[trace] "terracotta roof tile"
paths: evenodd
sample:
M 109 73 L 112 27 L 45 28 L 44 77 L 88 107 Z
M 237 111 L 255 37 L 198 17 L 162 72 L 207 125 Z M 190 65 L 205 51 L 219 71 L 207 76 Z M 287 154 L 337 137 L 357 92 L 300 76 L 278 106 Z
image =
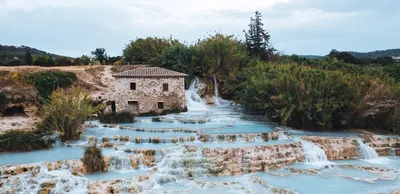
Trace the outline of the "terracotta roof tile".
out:
M 130 70 L 115 74 L 113 74 L 113 77 L 184 77 L 188 75 L 183 73 L 182 73 L 166 69 L 158 67 L 141 67 L 134 69 Z

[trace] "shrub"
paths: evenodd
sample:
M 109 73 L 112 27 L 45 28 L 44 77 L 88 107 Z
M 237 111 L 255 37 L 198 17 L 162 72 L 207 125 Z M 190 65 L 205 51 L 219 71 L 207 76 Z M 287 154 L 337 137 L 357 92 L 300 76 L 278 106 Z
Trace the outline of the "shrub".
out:
M 158 113 L 157 112 L 153 110 L 154 111 L 150 111 L 146 113 L 140 113 L 139 116 L 147 117 L 148 116 L 157 116 L 160 114 Z
M 79 128 L 90 115 L 95 113 L 103 109 L 104 105 L 100 105 L 94 106 L 92 100 L 87 92 L 78 87 L 73 87 L 71 93 L 66 93 L 64 89 L 58 89 L 50 96 L 50 100 L 44 105 L 42 113 L 42 121 L 37 128 L 41 129 L 50 130 L 54 130 L 60 133 L 61 139 L 62 141 L 78 139 L 80 135 Z
M 152 120 L 152 122 L 161 122 L 161 119 L 158 117 L 153 117 Z
M 124 111 L 125 112 L 115 113 L 109 113 L 101 114 L 99 115 L 99 119 L 101 123 L 133 123 L 134 121 L 135 116 L 134 114 L 130 112 Z
M 40 72 L 33 74 L 27 75 L 25 79 L 33 83 L 34 84 L 38 91 L 38 95 L 44 99 L 47 100 L 51 93 L 58 88 L 61 88 L 70 86 L 73 82 L 77 80 L 76 74 L 71 72 L 63 72 L 51 71 L 47 72 Z
M 54 142 L 54 140 L 50 139 L 46 139 L 45 136 L 53 134 L 50 132 L 42 131 L 38 130 L 34 131 L 25 131 L 13 130 L 9 130 L 2 134 L 0 134 L 0 152 L 7 151 L 29 151 L 37 149 L 47 149 L 51 147 L 51 146 Z
M 103 155 L 101 149 L 97 147 L 97 141 L 94 145 L 86 147 L 85 149 L 83 158 L 81 160 L 83 163 L 86 169 L 87 173 L 104 172 L 105 168 L 105 164 Z
M 368 109 L 370 104 L 376 105 L 385 102 L 399 101 L 399 94 L 396 90 L 391 79 L 383 80 L 373 76 L 354 73 L 348 73 L 348 71 L 328 70 L 295 64 L 283 65 L 284 64 L 264 63 L 254 61 L 245 72 L 246 81 L 241 84 L 242 91 L 238 93 L 237 101 L 248 109 L 257 111 L 266 114 L 275 120 L 292 127 L 309 129 L 326 130 L 339 129 L 359 126 L 357 118 L 364 119 L 361 115 Z M 381 123 L 388 123 L 389 119 L 387 117 L 385 121 L 374 121 L 373 125 L 368 125 L 382 128 L 387 128 Z M 392 123 L 397 121 L 396 118 L 391 118 Z M 390 130 L 394 130 L 393 126 Z

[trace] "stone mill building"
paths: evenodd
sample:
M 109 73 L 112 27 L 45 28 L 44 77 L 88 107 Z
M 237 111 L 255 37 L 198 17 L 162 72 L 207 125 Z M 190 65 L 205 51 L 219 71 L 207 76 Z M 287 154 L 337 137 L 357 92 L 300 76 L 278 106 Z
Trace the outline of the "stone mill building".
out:
M 187 75 L 186 74 L 158 67 L 139 67 L 134 69 L 115 74 L 112 75 L 115 79 L 115 92 L 110 100 L 111 110 L 114 112 L 128 111 L 137 114 L 146 113 L 154 111 L 160 113 L 164 111 L 173 109 L 178 110 L 182 110 L 186 108 L 186 103 L 184 79 Z

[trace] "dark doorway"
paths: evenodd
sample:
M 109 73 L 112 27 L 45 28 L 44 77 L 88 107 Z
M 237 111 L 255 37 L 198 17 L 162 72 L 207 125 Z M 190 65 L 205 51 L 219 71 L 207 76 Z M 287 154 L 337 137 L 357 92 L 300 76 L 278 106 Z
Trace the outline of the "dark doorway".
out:
M 28 116 L 25 114 L 24 107 L 20 106 L 18 106 L 14 107 L 6 108 L 3 112 L 3 116 Z
M 139 112 L 139 110 L 138 101 L 128 101 L 128 111 L 133 113 L 137 115 Z
M 110 102 L 111 106 L 112 113 L 116 113 L 116 102 L 114 101 L 112 101 Z

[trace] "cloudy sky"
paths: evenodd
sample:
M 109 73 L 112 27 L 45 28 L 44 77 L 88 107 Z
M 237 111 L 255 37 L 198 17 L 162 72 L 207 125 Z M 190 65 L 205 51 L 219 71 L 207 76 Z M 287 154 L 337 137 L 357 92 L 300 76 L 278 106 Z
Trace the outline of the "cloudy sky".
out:
M 400 0 L 0 0 L 0 44 L 11 45 L 26 45 L 54 53 L 71 56 L 87 55 L 97 47 L 104 47 L 110 55 L 120 55 L 125 44 L 138 37 L 156 36 L 173 37 L 190 44 L 197 40 L 217 31 L 226 34 L 233 34 L 243 39 L 243 30 L 247 28 L 250 17 L 254 15 L 254 10 L 262 11 L 265 27 L 269 30 L 273 45 L 281 52 L 285 54 L 308 54 L 325 55 L 333 48 L 340 50 L 368 51 L 400 47 Z

